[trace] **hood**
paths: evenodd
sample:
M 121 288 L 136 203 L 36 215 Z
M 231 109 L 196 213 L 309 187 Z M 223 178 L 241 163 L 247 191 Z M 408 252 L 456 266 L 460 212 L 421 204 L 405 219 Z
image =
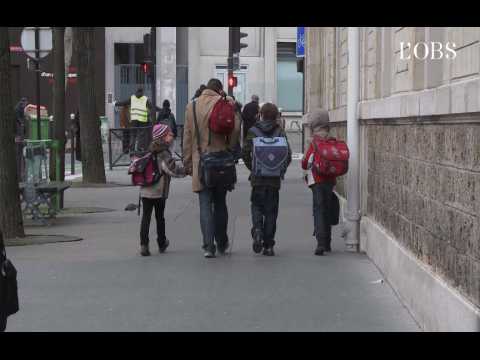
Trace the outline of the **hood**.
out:
M 261 120 L 255 124 L 256 127 L 260 129 L 263 133 L 268 134 L 272 133 L 278 126 L 278 124 L 276 120 Z

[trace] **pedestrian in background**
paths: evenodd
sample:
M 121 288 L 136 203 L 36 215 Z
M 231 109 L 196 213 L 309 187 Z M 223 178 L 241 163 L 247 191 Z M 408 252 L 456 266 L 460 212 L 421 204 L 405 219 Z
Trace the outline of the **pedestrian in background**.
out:
M 247 103 L 244 107 L 242 111 L 243 129 L 243 139 L 245 140 L 247 136 L 248 130 L 255 124 L 258 119 L 258 116 L 260 108 L 259 103 L 259 99 L 258 95 L 252 95 L 251 102 Z
M 200 96 L 205 89 L 207 88 L 206 85 L 202 84 L 196 91 L 192 99 L 193 100 L 199 97 L 200 97 Z
M 256 254 L 263 250 L 263 255 L 274 256 L 275 236 L 279 205 L 279 192 L 284 174 L 291 162 L 291 150 L 284 131 L 278 124 L 278 109 L 274 104 L 265 103 L 260 110 L 260 120 L 249 129 L 242 153 L 245 165 L 252 172 L 249 178 L 252 187 L 251 196 L 251 205 L 253 249 Z
M 28 104 L 28 101 L 26 97 L 22 97 L 15 107 L 16 123 L 16 135 L 15 139 L 16 147 L 17 171 L 18 181 L 24 181 L 25 177 L 25 164 L 23 156 L 23 150 L 25 137 L 26 133 L 25 119 L 25 108 Z
M 169 100 L 165 99 L 163 102 L 162 107 L 159 112 L 157 119 L 157 123 L 161 123 L 169 126 L 173 134 L 175 140 L 177 137 L 177 127 L 175 117 L 171 110 Z
M 141 256 L 150 256 L 149 245 L 149 232 L 152 213 L 154 208 L 157 228 L 157 242 L 160 253 L 164 253 L 169 245 L 169 241 L 166 236 L 165 231 L 165 219 L 164 214 L 166 203 L 169 193 L 170 182 L 172 177 L 185 177 L 185 172 L 183 166 L 176 164 L 169 149 L 174 137 L 172 132 L 168 126 L 164 124 L 158 124 L 154 126 L 152 134 L 152 141 L 148 150 L 154 154 L 158 164 L 158 168 L 162 173 L 160 180 L 151 186 L 140 188 L 140 193 L 143 209 L 140 234 L 141 246 Z
M 149 114 L 151 113 L 155 114 L 156 111 L 161 109 L 154 109 L 150 99 L 144 95 L 144 91 L 143 88 L 138 88 L 136 92 L 129 99 L 117 102 L 114 103 L 114 107 L 121 106 L 130 106 L 130 152 L 140 151 L 141 152 L 145 151 L 148 143 L 148 135 L 147 128 L 152 125 Z

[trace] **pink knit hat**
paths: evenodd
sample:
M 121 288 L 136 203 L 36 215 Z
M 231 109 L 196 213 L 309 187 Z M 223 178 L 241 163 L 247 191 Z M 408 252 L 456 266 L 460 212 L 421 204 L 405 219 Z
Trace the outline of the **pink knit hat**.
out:
M 162 138 L 166 135 L 167 135 L 170 130 L 169 126 L 164 124 L 157 124 L 155 125 L 154 125 L 152 133 L 152 140 L 157 140 Z

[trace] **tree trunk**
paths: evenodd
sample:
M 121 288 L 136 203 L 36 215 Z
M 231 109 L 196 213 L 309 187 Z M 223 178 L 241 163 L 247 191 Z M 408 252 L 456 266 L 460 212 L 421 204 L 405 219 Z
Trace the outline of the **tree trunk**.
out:
M 7 27 L 0 27 L 0 131 L 0 171 L 0 227 L 5 238 L 25 237 L 20 202 L 20 193 L 18 184 L 16 154 L 15 133 L 16 122 L 12 106 L 11 91 L 10 66 L 9 32 Z
M 95 32 L 93 27 L 80 27 L 74 29 L 74 39 L 75 53 L 78 58 L 78 83 L 80 106 L 80 127 L 83 183 L 106 183 L 102 142 L 101 138 L 100 123 L 98 112 L 96 108 L 95 85 Z
M 54 137 L 59 143 L 59 149 L 58 149 L 60 160 L 60 177 L 57 179 L 55 171 L 56 160 L 53 156 L 53 163 L 54 167 L 51 168 L 51 179 L 59 181 L 64 181 L 65 165 L 65 82 L 65 68 L 64 45 L 64 38 L 65 28 L 61 27 L 55 27 L 53 30 L 53 49 L 54 71 L 53 103 L 54 119 L 54 126 L 55 128 Z

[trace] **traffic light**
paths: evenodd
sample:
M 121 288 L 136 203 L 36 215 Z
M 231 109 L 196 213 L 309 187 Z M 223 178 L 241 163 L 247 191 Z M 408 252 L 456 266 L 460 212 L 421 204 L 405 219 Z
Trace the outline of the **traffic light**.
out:
M 230 75 L 232 76 L 229 76 L 228 80 L 228 84 L 229 88 L 233 88 L 237 87 L 238 82 L 238 78 L 236 76 Z
M 151 70 L 151 65 L 152 64 L 148 63 L 145 62 L 141 64 L 141 67 L 144 74 L 149 75 Z
M 232 49 L 234 54 L 239 53 L 240 53 L 241 49 L 248 47 L 248 45 L 244 43 L 241 43 L 241 39 L 246 37 L 249 35 L 246 33 L 244 33 L 240 31 L 240 27 L 232 27 Z

